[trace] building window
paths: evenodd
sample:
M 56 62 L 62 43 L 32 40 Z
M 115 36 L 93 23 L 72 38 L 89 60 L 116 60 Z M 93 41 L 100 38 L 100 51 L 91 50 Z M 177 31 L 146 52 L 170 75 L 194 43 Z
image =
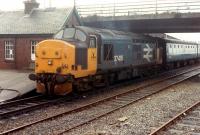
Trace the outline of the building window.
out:
M 14 43 L 11 41 L 5 41 L 5 59 L 8 60 L 14 60 Z
M 33 40 L 31 42 L 31 60 L 35 60 L 35 53 L 36 45 L 38 42 L 39 41 Z
M 113 53 L 114 49 L 113 51 L 113 45 L 111 44 L 104 44 L 104 60 L 107 61 L 113 60 L 114 56 L 114 51 Z

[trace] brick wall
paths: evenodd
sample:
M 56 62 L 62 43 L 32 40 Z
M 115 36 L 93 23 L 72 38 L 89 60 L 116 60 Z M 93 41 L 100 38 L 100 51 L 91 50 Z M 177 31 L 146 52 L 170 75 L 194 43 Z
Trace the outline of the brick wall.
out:
M 28 69 L 30 66 L 34 61 L 31 60 L 31 42 L 32 40 L 41 41 L 52 37 L 50 36 L 36 36 L 30 37 L 32 36 L 26 37 L 28 36 L 24 37 L 16 36 L 17 37 L 7 38 L 0 38 L 0 69 Z M 14 48 L 14 53 L 15 55 L 14 60 L 5 60 L 5 42 L 6 40 L 10 40 L 14 42 L 15 50 Z

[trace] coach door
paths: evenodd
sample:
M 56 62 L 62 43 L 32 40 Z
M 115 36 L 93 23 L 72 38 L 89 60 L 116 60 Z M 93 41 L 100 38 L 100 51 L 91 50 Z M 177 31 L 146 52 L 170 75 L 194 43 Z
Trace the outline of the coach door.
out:
M 97 67 L 97 37 L 94 35 L 90 35 L 89 39 L 88 54 L 88 70 L 91 71 L 92 75 L 94 73 L 96 73 Z

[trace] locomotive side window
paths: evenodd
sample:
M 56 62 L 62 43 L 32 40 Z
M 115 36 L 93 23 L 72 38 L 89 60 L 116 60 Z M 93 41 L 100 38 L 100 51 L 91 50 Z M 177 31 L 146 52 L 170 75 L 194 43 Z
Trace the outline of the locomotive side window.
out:
M 89 49 L 90 48 L 96 48 L 96 38 L 94 37 L 90 37 Z
M 104 60 L 106 61 L 113 60 L 114 54 L 113 49 L 113 45 L 111 44 L 104 44 Z

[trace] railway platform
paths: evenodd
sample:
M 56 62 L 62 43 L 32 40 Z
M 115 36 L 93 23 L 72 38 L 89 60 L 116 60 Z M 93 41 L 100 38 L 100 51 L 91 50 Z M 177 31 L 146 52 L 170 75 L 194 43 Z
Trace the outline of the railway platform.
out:
M 31 91 L 36 87 L 34 82 L 28 79 L 28 75 L 32 72 L 31 71 L 27 71 L 9 70 L 4 70 L 0 69 L 0 102 L 1 102 L 12 99 L 25 94 Z

